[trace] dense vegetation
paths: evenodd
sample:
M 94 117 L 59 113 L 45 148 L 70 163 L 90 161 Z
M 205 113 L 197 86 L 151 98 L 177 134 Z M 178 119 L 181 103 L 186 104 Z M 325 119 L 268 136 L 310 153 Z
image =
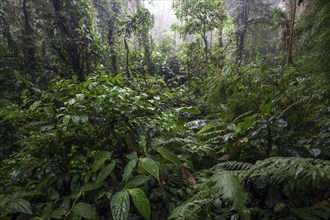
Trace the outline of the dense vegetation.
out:
M 276 0 L 173 0 L 173 8 L 179 21 L 162 39 L 153 40 L 149 33 L 154 24 L 154 17 L 144 6 L 141 0 L 128 1 L 92 0 L 0 0 L 0 219 L 189 219 L 330 219 L 330 213 L 330 20 L 330 1 Z

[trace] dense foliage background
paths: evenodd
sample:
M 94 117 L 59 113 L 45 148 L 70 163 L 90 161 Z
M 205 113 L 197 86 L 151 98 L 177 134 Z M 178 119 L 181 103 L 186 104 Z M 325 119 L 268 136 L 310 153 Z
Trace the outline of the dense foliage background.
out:
M 330 219 L 330 52 L 330 2 L 321 0 L 304 1 L 300 0 L 173 0 L 173 8 L 179 22 L 160 39 L 154 40 L 150 34 L 154 24 L 154 17 L 141 0 L 1 0 L 0 5 L 0 214 L 0 219 L 213 219 Z

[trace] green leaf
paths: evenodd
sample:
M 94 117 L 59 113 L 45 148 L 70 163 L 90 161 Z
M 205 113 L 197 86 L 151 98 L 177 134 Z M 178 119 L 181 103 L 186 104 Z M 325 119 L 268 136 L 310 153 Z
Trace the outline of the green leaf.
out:
M 127 181 L 133 170 L 136 166 L 138 159 L 133 159 L 132 161 L 131 159 L 125 167 L 123 176 L 123 180 L 126 181 Z
M 125 186 L 127 188 L 133 188 L 141 185 L 150 180 L 150 177 L 148 176 L 142 175 L 138 175 L 136 176 L 135 176 L 126 183 Z
M 184 124 L 185 127 L 189 129 L 199 130 L 200 129 L 206 125 L 209 121 L 207 120 L 193 120 L 195 121 L 191 121 Z
M 91 183 L 88 183 L 85 185 L 81 187 L 81 191 L 84 192 L 90 191 L 100 188 L 103 184 L 103 182 L 95 183 L 97 182 L 93 183 L 95 182 Z
M 73 213 L 74 213 L 84 218 L 89 219 L 95 219 L 97 215 L 97 214 L 91 205 L 87 203 L 81 202 L 80 202 L 76 204 L 73 209 Z
M 0 207 L 4 207 L 7 203 L 9 201 L 9 197 L 5 195 L 0 195 Z
M 63 219 L 63 216 L 67 213 L 67 209 L 63 206 L 60 207 L 56 209 L 51 213 L 51 217 L 57 219 Z
M 75 124 L 79 124 L 80 118 L 78 115 L 74 115 L 73 117 L 72 115 L 72 120 Z
M 39 191 L 26 191 L 24 192 L 23 193 L 24 198 L 25 197 L 34 196 L 38 196 L 45 195 L 45 194 Z
M 145 148 L 146 146 L 146 138 L 143 134 L 141 137 L 140 135 L 140 140 L 138 141 L 139 145 L 141 148 Z
M 259 107 L 260 111 L 266 115 L 270 115 L 273 104 L 272 106 L 272 94 L 266 94 L 264 97 L 262 102 Z
M 144 191 L 138 188 L 133 188 L 135 189 L 129 189 L 128 191 L 132 198 L 135 206 L 141 214 L 146 220 L 149 220 L 150 218 L 151 211 L 150 210 L 150 205 L 149 201 L 144 192 Z
M 159 182 L 159 171 L 158 164 L 152 159 L 148 157 L 144 158 L 140 158 L 140 163 L 143 168 L 151 175 L 157 179 Z
M 176 156 L 176 154 L 171 151 L 170 150 L 163 147 L 158 147 L 157 150 L 164 158 L 168 160 L 177 165 L 180 165 L 181 163 L 180 159 Z
M 92 166 L 93 172 L 96 172 L 104 163 L 107 159 L 111 159 L 111 153 L 108 151 L 99 151 L 101 152 L 97 152 L 94 156 L 95 160 Z
M 68 125 L 71 117 L 70 115 L 67 115 L 63 117 L 63 123 L 66 127 Z
M 58 192 L 55 190 L 51 190 L 48 196 L 48 199 L 51 200 L 58 200 L 60 196 Z
M 176 111 L 181 112 L 183 112 L 191 114 L 197 115 L 201 114 L 201 112 L 199 108 L 195 106 L 191 106 L 189 107 L 185 107 L 177 108 Z
M 134 151 L 132 152 L 126 156 L 127 158 L 131 160 L 136 159 L 138 159 L 137 153 Z
M 109 164 L 105 167 L 102 170 L 99 174 L 96 180 L 96 184 L 97 184 L 105 180 L 110 174 L 114 168 L 115 167 L 115 163 L 111 163 Z
M 10 210 L 14 211 L 15 212 L 23 213 L 32 215 L 33 214 L 31 208 L 30 202 L 26 200 L 19 198 L 21 199 L 16 199 L 12 201 L 9 205 Z
M 120 191 L 115 194 L 112 198 L 110 204 L 113 220 L 126 220 L 128 217 L 130 206 L 129 194 L 126 190 L 124 191 Z
M 315 157 L 317 157 L 321 154 L 321 150 L 317 148 L 313 148 L 308 151 Z

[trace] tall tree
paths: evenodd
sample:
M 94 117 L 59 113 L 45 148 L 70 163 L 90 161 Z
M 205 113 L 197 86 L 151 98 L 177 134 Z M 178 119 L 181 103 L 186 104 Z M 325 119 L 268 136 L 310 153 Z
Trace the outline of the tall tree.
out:
M 223 23 L 226 18 L 224 11 L 221 5 L 224 2 L 221 0 L 176 0 L 173 2 L 173 6 L 176 15 L 179 20 L 184 23 L 180 26 L 176 26 L 182 34 L 192 34 L 199 35 L 203 41 L 204 49 L 204 57 L 206 65 L 207 65 L 209 58 L 209 45 L 208 32 L 217 29 L 221 30 Z
M 291 0 L 290 3 L 290 10 L 291 18 L 290 31 L 288 43 L 287 63 L 288 66 L 292 64 L 293 64 L 292 55 L 293 42 L 294 34 L 294 30 L 296 19 L 297 1 L 298 0 Z

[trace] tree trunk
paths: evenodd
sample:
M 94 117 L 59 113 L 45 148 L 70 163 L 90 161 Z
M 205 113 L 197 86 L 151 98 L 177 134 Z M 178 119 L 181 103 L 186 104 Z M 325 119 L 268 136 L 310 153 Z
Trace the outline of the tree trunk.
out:
M 292 16 L 291 19 L 291 28 L 289 38 L 288 50 L 287 63 L 288 66 L 293 64 L 292 55 L 293 40 L 294 36 L 294 32 L 295 18 L 296 14 L 297 2 L 298 1 L 294 0 L 293 10 L 292 10 L 291 11 Z M 291 6 L 291 10 L 292 8 Z
M 23 7 L 24 23 L 23 42 L 23 46 L 24 62 L 25 70 L 26 72 L 30 72 L 34 70 L 36 64 L 34 47 L 33 34 L 33 30 L 30 23 L 30 13 L 27 8 L 27 4 L 28 0 L 23 0 Z
M 237 62 L 238 66 L 241 66 L 243 55 L 245 39 L 248 27 L 249 6 L 249 0 L 244 0 L 242 3 L 242 8 L 241 12 L 238 16 L 237 23 L 238 25 L 241 29 L 239 35 L 238 33 L 238 37 L 237 44 L 238 44 L 237 51 Z M 240 22 L 241 19 L 241 24 Z

